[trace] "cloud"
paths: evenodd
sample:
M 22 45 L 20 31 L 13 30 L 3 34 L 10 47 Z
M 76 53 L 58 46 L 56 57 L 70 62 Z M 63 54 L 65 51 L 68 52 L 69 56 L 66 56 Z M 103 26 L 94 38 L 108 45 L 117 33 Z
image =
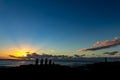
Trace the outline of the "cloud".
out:
M 83 55 L 80 56 L 82 57 L 87 56 L 85 55 L 87 54 L 83 54 Z
M 12 55 L 10 55 L 8 56 L 13 58 L 20 59 L 27 59 L 27 57 L 19 57 Z
M 29 53 L 25 56 L 17 57 L 19 56 L 9 55 L 9 56 L 13 58 L 22 59 L 33 59 L 40 58 L 42 56 L 36 53 L 32 53 L 26 52 Z
M 117 37 L 114 38 L 114 39 L 110 41 L 111 40 L 106 40 L 102 42 L 99 42 L 99 41 L 94 44 L 92 48 L 88 48 L 79 50 L 77 51 L 80 52 L 93 51 L 103 49 L 113 47 L 119 45 L 120 45 L 120 39 Z
M 118 53 L 118 51 L 114 51 L 112 52 L 106 52 L 102 54 L 114 55 Z
M 8 55 L 11 57 L 16 58 L 16 56 L 12 55 Z
M 8 55 L 11 57 L 16 59 L 20 59 L 31 60 L 35 60 L 37 58 L 42 59 L 49 58 L 47 59 L 59 60 L 63 60 L 72 59 L 75 58 L 74 59 L 78 58 L 76 59 L 83 57 L 79 55 L 68 56 L 66 55 L 56 55 L 42 54 L 42 55 L 35 53 L 28 53 L 27 55 L 22 57 L 18 57 L 13 55 Z M 84 55 L 83 54 L 83 56 L 84 56 Z M 74 56 L 75 57 L 73 57 L 73 56 Z

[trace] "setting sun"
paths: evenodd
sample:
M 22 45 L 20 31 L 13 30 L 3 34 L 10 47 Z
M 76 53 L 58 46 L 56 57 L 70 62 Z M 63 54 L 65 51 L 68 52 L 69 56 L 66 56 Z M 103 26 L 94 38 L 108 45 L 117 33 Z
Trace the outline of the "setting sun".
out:
M 24 56 L 28 55 L 27 54 L 26 50 L 19 50 L 21 51 L 17 51 L 12 55 L 19 57 Z
M 20 45 L 22 46 L 12 48 L 12 52 L 14 52 L 11 54 L 17 57 L 25 57 L 29 52 L 29 54 L 37 51 L 37 49 L 32 47 L 33 46 L 27 45 Z
M 0 57 L 3 58 L 11 58 L 9 59 L 13 58 L 11 59 L 15 58 L 10 56 L 15 56 L 16 58 L 19 57 L 26 57 L 27 54 L 30 54 L 38 51 L 38 48 L 31 45 L 25 44 L 24 45 L 22 44 L 18 46 L 15 46 L 1 50 L 0 53 L 1 53 Z M 40 51 L 39 50 L 39 52 L 40 52 Z

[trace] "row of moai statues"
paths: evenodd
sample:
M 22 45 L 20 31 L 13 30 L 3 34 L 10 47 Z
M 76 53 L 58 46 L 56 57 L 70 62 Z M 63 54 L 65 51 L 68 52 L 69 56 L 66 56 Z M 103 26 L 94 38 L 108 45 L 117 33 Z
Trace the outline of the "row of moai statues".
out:
M 46 57 L 45 59 L 40 59 L 40 66 L 41 65 L 53 65 L 54 63 L 50 58 L 49 61 Z M 35 64 L 35 65 L 39 65 L 39 59 L 37 58 L 36 57 Z

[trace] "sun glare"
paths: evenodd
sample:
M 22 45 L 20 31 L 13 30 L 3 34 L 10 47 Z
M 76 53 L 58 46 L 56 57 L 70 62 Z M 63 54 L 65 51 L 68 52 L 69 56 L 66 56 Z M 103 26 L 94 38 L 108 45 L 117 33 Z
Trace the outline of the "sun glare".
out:
M 30 46 L 26 45 L 22 45 L 22 46 L 12 48 L 11 51 L 12 52 L 11 55 L 18 57 L 25 57 L 29 52 L 29 54 L 37 51 L 37 48 L 34 48 Z
M 16 52 L 15 51 L 14 56 L 20 57 L 24 56 L 24 58 L 27 54 L 25 50 L 21 50 Z

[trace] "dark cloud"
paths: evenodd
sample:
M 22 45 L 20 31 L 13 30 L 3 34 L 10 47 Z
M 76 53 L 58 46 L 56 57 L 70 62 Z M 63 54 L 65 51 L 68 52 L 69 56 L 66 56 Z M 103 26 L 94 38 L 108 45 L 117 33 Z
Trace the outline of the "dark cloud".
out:
M 53 60 L 65 60 L 65 59 L 73 59 L 73 58 L 76 59 L 76 58 L 81 58 L 82 56 L 79 55 L 67 56 L 67 55 L 49 55 L 49 54 L 42 54 L 42 55 L 36 53 L 31 53 L 31 54 L 29 53 L 29 54 L 27 54 L 26 56 L 23 56 L 23 57 L 18 57 L 13 55 L 9 55 L 10 57 L 12 57 L 12 58 L 16 58 L 16 59 L 26 59 L 26 60 L 33 60 L 37 58 L 39 58 L 39 59 L 45 59 L 45 58 L 48 58 L 48 59 L 53 59 Z M 84 56 L 84 55 L 83 56 Z
M 87 56 L 85 55 L 87 54 L 83 54 L 83 55 L 80 56 L 82 57 Z
M 93 51 L 103 49 L 113 47 L 119 45 L 120 45 L 120 39 L 117 37 L 115 37 L 112 41 L 108 40 L 102 41 L 104 42 L 96 42 L 93 46 L 92 48 L 88 48 L 79 50 L 77 51 L 80 52 Z
M 41 58 L 45 58 L 49 56 L 45 54 L 41 55 L 40 55 L 36 53 L 29 53 L 25 56 L 18 57 L 13 55 L 9 55 L 10 57 L 20 59 L 32 59 Z M 49 57 L 50 59 L 50 56 Z
M 12 55 L 10 55 L 8 56 L 13 58 L 20 59 L 27 59 L 27 57 L 19 57 Z
M 15 58 L 16 58 L 16 56 L 10 55 L 8 56 Z
M 114 51 L 112 52 L 106 52 L 102 54 L 114 55 L 118 53 L 118 51 Z

